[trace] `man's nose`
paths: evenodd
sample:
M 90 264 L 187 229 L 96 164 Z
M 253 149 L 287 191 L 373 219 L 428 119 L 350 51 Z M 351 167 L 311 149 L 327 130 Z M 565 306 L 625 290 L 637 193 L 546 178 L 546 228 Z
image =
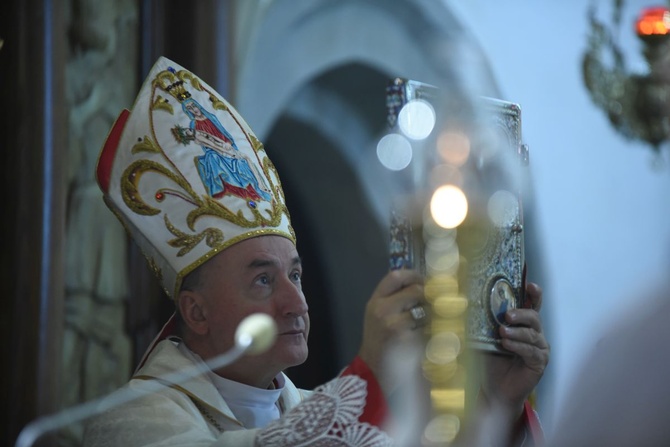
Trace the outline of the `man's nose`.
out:
M 287 278 L 283 281 L 282 281 L 279 293 L 280 295 L 278 301 L 280 313 L 283 315 L 292 315 L 301 316 L 306 314 L 308 310 L 308 307 L 303 293 L 299 285 Z

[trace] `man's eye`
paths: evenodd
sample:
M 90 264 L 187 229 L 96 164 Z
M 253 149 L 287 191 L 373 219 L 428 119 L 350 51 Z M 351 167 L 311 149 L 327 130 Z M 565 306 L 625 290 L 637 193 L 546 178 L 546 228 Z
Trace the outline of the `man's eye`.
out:
M 292 280 L 295 282 L 300 282 L 301 280 L 301 273 L 299 272 L 294 272 L 292 275 Z
M 270 281 L 268 277 L 269 276 L 262 275 L 264 276 L 260 276 L 257 280 L 257 284 L 258 283 L 262 285 L 268 285 Z

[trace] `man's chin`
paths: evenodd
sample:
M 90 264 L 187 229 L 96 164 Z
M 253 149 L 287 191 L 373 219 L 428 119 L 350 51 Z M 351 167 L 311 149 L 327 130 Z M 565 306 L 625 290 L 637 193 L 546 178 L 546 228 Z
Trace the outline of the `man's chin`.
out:
M 288 353 L 285 357 L 287 368 L 297 366 L 303 364 L 307 360 L 308 356 L 308 351 L 306 347 L 303 352 L 296 352 Z

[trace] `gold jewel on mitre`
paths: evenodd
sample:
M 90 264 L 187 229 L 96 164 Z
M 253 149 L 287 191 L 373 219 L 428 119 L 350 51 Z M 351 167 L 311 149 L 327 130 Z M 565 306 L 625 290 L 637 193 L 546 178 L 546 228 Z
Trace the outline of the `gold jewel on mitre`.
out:
M 132 110 L 122 112 L 110 132 L 98 160 L 97 178 L 106 203 L 121 221 L 131 236 L 138 244 L 168 295 L 177 298 L 183 277 L 224 249 L 240 241 L 263 235 L 281 235 L 295 242 L 295 237 L 278 174 L 262 145 L 236 110 L 214 90 L 194 74 L 162 56 L 152 68 L 139 93 Z

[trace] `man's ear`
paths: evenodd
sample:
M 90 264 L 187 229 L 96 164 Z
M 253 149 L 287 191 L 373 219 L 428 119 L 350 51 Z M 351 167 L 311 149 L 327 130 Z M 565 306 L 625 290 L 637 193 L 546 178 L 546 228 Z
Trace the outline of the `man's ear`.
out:
M 180 292 L 178 302 L 179 309 L 184 322 L 193 333 L 200 335 L 205 335 L 208 331 L 208 322 L 206 316 L 206 302 L 204 298 L 200 293 L 192 291 L 185 290 Z

